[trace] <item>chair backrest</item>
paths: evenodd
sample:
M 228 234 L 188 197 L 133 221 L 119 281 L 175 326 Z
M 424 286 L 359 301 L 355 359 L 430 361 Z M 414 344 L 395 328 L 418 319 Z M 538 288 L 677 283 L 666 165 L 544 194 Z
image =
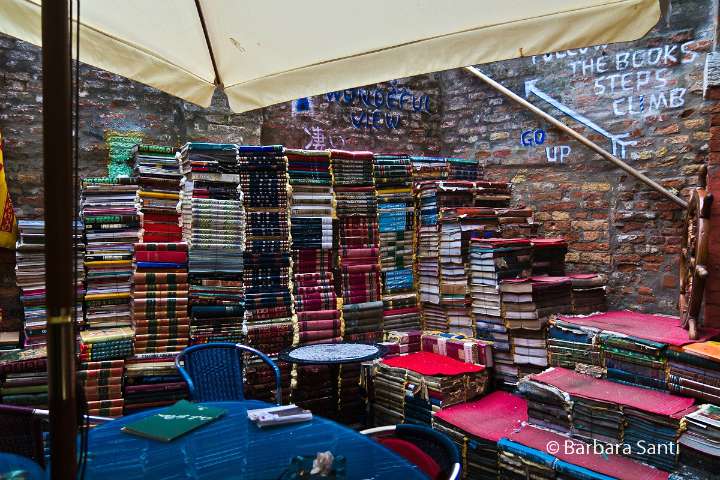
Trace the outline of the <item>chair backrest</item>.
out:
M 0 404 L 0 452 L 7 452 L 30 458 L 42 466 L 44 465 L 42 434 L 42 419 L 34 414 L 34 408 Z
M 223 343 L 209 343 L 188 347 L 176 357 L 176 366 L 188 385 L 191 399 L 195 401 L 244 401 L 243 369 L 244 365 L 243 352 L 256 356 L 271 368 L 275 378 L 275 395 L 277 405 L 282 404 L 281 374 L 277 365 L 266 355 L 258 350 L 241 344 Z
M 191 399 L 197 401 L 239 401 L 244 400 L 243 366 L 242 350 L 231 343 L 209 343 L 192 346 L 184 350 L 176 359 L 176 365 L 188 384 L 190 392 Z M 179 365 L 182 360 L 183 366 Z
M 379 427 L 366 430 L 361 433 L 371 436 L 384 445 L 418 466 L 429 476 L 435 480 L 446 479 L 454 480 L 460 477 L 461 469 L 460 456 L 457 446 L 444 434 L 425 426 L 408 424 L 402 424 L 397 426 Z

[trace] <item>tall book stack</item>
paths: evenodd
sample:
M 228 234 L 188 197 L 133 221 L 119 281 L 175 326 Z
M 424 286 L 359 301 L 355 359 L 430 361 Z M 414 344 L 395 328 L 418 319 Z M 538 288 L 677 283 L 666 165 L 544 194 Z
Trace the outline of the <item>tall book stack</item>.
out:
M 475 323 L 476 337 L 493 342 L 496 381 L 509 385 L 515 382 L 517 369 L 514 365 L 509 335 L 503 317 L 500 286 L 503 281 L 509 279 L 528 278 L 531 272 L 532 250 L 529 239 L 511 239 L 485 238 L 482 230 L 473 232 L 470 250 L 470 292 L 472 299 L 471 307 Z M 506 300 L 530 300 L 532 296 L 518 297 L 514 294 L 507 293 Z
M 293 344 L 293 300 L 290 283 L 292 273 L 291 262 L 290 230 L 288 212 L 288 184 L 287 161 L 283 147 L 279 145 L 264 146 L 238 146 L 238 165 L 246 215 L 246 233 L 244 281 L 246 289 L 246 302 L 245 321 L 248 343 L 269 355 L 275 355 Z M 272 372 L 267 366 L 253 358 L 246 368 L 246 375 L 253 390 L 253 396 L 270 399 L 274 388 Z M 290 365 L 281 365 L 283 376 L 283 391 L 289 396 Z
M 438 330 L 451 332 L 470 336 L 474 336 L 472 319 L 468 307 L 468 281 L 462 249 L 462 229 L 456 208 L 442 208 L 440 214 L 441 235 L 439 252 L 440 256 L 440 304 L 443 308 L 447 324 Z
M 412 330 L 420 328 L 420 316 L 418 306 L 413 265 L 414 259 L 415 208 L 412 187 L 412 165 L 408 156 L 377 153 L 374 157 L 374 178 L 377 191 L 381 273 L 384 308 L 384 331 L 397 330 Z
M 124 359 L 133 354 L 133 339 L 134 333 L 131 327 L 117 327 L 115 328 L 85 330 L 80 333 L 80 365 L 78 373 L 87 403 L 88 414 L 101 416 L 116 417 L 123 415 L 124 403 L 122 388 L 122 382 L 124 371 Z
M 243 339 L 242 329 L 244 312 L 243 259 L 245 232 L 245 213 L 237 168 L 237 146 L 230 144 L 192 143 L 187 144 L 181 149 L 179 157 L 181 172 L 184 176 L 182 183 L 182 223 L 183 239 L 189 247 L 187 281 L 189 289 L 190 344 L 218 341 L 238 342 Z M 182 278 L 177 278 L 178 283 L 182 284 Z
M 180 182 L 182 177 L 176 156 L 176 148 L 167 146 L 147 145 L 137 145 L 134 150 L 134 173 L 139 189 L 139 203 L 142 226 L 142 242 L 149 243 L 173 243 L 182 241 L 182 233 L 179 221 L 178 205 L 180 196 Z
M 86 289 L 85 300 L 85 320 L 88 328 L 98 328 L 129 327 L 131 323 L 131 295 L 133 267 L 133 245 L 140 240 L 140 222 L 137 204 L 137 193 L 138 187 L 134 180 L 126 177 L 121 177 L 116 179 L 102 178 L 85 178 L 82 183 L 81 215 L 85 226 L 86 249 L 85 256 Z
M 341 322 L 338 308 L 333 275 L 333 232 L 334 200 L 330 167 L 330 153 L 325 151 L 297 150 L 285 149 L 288 160 L 288 176 L 292 191 L 290 213 L 294 281 L 293 285 L 296 317 L 295 332 L 299 344 L 334 342 L 341 341 Z M 292 387 L 292 402 L 314 411 L 330 412 L 334 407 L 332 403 L 333 392 L 337 388 L 337 378 L 333 379 L 331 369 L 327 366 L 310 366 L 298 365 L 295 369 Z
M 355 152 L 331 150 L 331 158 L 333 173 L 333 187 L 336 197 L 336 211 L 338 219 L 338 243 L 339 255 L 337 275 L 342 294 L 343 339 L 347 341 L 380 342 L 383 334 L 383 304 L 381 298 L 379 255 L 379 236 L 377 220 L 377 201 L 373 173 L 373 154 L 369 152 Z M 341 418 L 358 420 L 364 407 L 364 401 L 359 385 L 360 365 L 344 365 L 341 369 L 339 384 L 339 403 L 338 408 Z
M 440 277 L 439 256 L 440 234 L 439 227 L 439 211 L 437 201 L 437 187 L 434 181 L 422 181 L 414 184 L 414 192 L 418 200 L 418 220 L 416 269 L 418 280 L 418 286 L 424 329 L 437 330 L 446 327 L 444 317 L 440 308 L 440 294 L 438 281 Z
M 45 274 L 45 228 L 44 221 L 18 220 L 19 236 L 16 246 L 16 282 L 21 291 L 20 300 L 23 306 L 24 313 L 23 346 L 46 344 L 47 324 Z M 84 269 L 83 265 L 84 251 L 84 245 L 82 241 L 83 229 L 82 223 L 76 222 L 74 226 L 76 249 L 76 316 L 79 323 L 83 322 L 82 302 L 84 293 Z

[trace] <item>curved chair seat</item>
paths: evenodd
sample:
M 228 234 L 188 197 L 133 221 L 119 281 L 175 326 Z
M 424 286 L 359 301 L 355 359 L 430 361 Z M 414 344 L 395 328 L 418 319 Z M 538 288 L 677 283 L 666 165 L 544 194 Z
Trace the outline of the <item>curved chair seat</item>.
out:
M 406 424 L 383 426 L 360 431 L 362 434 L 371 436 L 377 441 L 419 467 L 431 478 L 438 480 L 443 479 L 456 480 L 460 478 L 461 470 L 460 456 L 456 445 L 444 434 L 425 426 Z

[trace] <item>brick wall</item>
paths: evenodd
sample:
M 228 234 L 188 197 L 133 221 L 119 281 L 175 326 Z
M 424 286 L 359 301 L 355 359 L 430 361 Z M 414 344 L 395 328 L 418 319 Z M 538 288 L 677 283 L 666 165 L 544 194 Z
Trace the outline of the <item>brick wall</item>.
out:
M 90 67 L 83 67 L 81 141 L 81 174 L 101 175 L 107 162 L 103 136 L 106 130 L 141 130 L 149 142 L 179 144 L 189 140 L 278 143 L 293 147 L 362 149 L 477 158 L 485 162 L 490 178 L 514 180 L 516 200 L 533 207 L 546 235 L 563 235 L 570 240 L 569 265 L 571 270 L 596 270 L 609 273 L 612 305 L 658 312 L 676 313 L 678 252 L 683 214 L 673 204 L 542 122 L 461 69 L 302 99 L 242 115 L 230 113 L 223 95 L 217 94 L 210 109 L 200 108 L 148 87 Z M 679 193 L 698 183 L 698 169 L 706 162 L 710 150 L 711 114 L 718 112 L 713 98 L 703 98 L 703 66 L 714 41 L 717 23 L 713 0 L 674 0 L 671 17 L 662 21 L 654 31 L 636 42 L 564 52 L 485 65 L 480 69 L 522 96 L 527 92 L 529 99 L 612 152 L 613 138 L 616 152 L 635 167 Z M 6 156 L 9 187 L 20 216 L 38 217 L 42 212 L 42 151 L 40 51 L 34 46 L 0 35 L 0 128 L 7 139 Z M 13 325 L 17 322 L 17 302 L 14 295 L 11 252 L 0 256 L 0 304 L 7 305 Z M 547 99 L 573 115 L 564 113 L 547 103 Z
M 442 153 L 479 158 L 487 163 L 486 171 L 491 178 L 514 180 L 516 200 L 533 207 L 546 235 L 563 235 L 571 241 L 567 259 L 571 270 L 598 270 L 610 274 L 611 305 L 656 312 L 676 313 L 678 289 L 677 268 L 683 212 L 675 205 L 560 132 L 553 130 L 528 112 L 466 72 L 457 70 L 439 75 L 444 103 Z M 616 136 L 616 155 L 622 156 L 622 142 L 634 142 L 625 148 L 624 157 L 628 163 L 669 188 L 682 192 L 698 183 L 698 172 L 707 159 L 712 103 L 703 99 L 702 90 L 704 60 L 714 41 L 714 23 L 711 0 L 673 1 L 672 16 L 639 41 L 482 65 L 482 71 L 612 152 L 612 141 L 597 130 Z M 546 133 L 542 144 L 536 145 L 534 132 L 539 129 Z

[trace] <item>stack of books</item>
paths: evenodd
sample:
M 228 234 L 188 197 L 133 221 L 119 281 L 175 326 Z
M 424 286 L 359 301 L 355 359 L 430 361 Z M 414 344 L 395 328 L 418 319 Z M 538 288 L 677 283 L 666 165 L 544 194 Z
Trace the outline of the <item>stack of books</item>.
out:
M 187 385 L 175 366 L 175 360 L 177 352 L 137 354 L 125 361 L 124 414 L 130 414 L 148 408 L 154 408 L 173 404 L 179 400 L 187 398 Z
M 16 265 L 15 269 L 17 286 L 21 289 L 20 300 L 24 310 L 23 342 L 25 346 L 46 344 L 47 324 L 45 276 L 45 228 L 44 221 L 18 220 L 19 238 L 16 245 Z M 83 265 L 84 245 L 82 241 L 83 229 L 82 223 L 76 222 L 74 226 L 76 249 L 76 318 L 79 324 L 83 322 L 82 302 L 84 293 L 84 269 Z M 0 350 L 13 346 L 18 347 L 19 339 L 14 335 L 8 339 L 5 347 L 0 346 Z M 6 336 L 6 332 L 2 332 L 1 336 Z
M 512 183 L 505 182 L 485 181 L 478 181 L 473 183 L 474 199 L 474 206 L 483 206 L 497 208 L 509 208 L 512 197 Z
M 288 403 L 291 392 L 292 365 L 277 359 L 277 354 L 293 344 L 294 330 L 292 322 L 278 320 L 272 321 L 256 322 L 248 327 L 244 343 L 267 354 L 273 360 L 280 370 L 282 394 L 284 403 Z M 246 355 L 244 359 L 245 386 L 245 394 L 250 398 L 271 402 L 275 402 L 276 388 L 274 370 L 255 355 Z
M 0 331 L 0 352 L 7 352 L 17 350 L 20 348 L 20 331 Z M 2 309 L 0 309 L 0 322 L 2 322 Z
M 679 439 L 680 451 L 680 463 L 691 466 L 701 471 L 703 477 L 697 476 L 703 479 L 706 474 L 708 479 L 713 474 L 717 474 L 717 466 L 720 461 L 720 408 L 716 405 L 706 404 L 701 406 L 695 411 L 686 415 L 682 421 L 683 432 Z
M 413 178 L 415 181 L 436 180 L 444 180 L 448 178 L 448 163 L 446 158 L 440 157 L 411 156 L 410 158 L 413 169 Z
M 124 372 L 124 359 L 133 354 L 133 339 L 134 333 L 131 327 L 120 327 L 116 328 L 87 330 L 80 333 L 80 357 L 81 364 L 77 375 L 83 380 L 86 393 L 87 406 L 89 415 L 116 417 L 123 415 L 124 403 L 121 384 Z
M 501 309 L 504 325 L 507 330 L 512 357 L 510 362 L 502 355 L 496 356 L 498 374 L 506 387 L 510 387 L 517 383 L 518 379 L 530 368 L 542 367 L 546 365 L 546 359 L 542 358 L 541 352 L 535 348 L 539 342 L 536 337 L 542 332 L 542 324 L 538 321 L 536 306 L 533 300 L 532 289 L 532 282 L 527 277 L 518 279 L 507 279 L 500 282 L 499 288 L 501 295 Z
M 180 182 L 181 176 L 175 147 L 151 145 L 137 145 L 134 149 L 134 173 L 139 189 L 138 193 L 141 219 L 142 223 L 141 241 L 148 243 L 162 243 L 179 242 L 182 238 L 182 234 L 177 206 L 180 198 Z
M 607 378 L 614 381 L 664 390 L 667 390 L 666 368 L 667 362 L 665 354 L 667 344 L 646 339 L 612 332 L 605 331 L 600 333 L 599 338 L 607 373 Z
M 603 364 L 599 340 L 600 329 L 568 323 L 554 316 L 550 320 L 547 335 L 548 365 L 574 369 L 579 365 L 585 365 L 601 368 Z
M 593 273 L 577 273 L 568 275 L 571 281 L 572 287 L 572 313 L 576 315 L 584 315 L 599 312 L 607 311 L 607 276 L 603 274 Z
M 696 406 L 689 406 L 685 409 L 672 413 L 651 411 L 642 404 L 638 406 L 623 406 L 623 414 L 625 423 L 623 433 L 623 443 L 630 446 L 630 452 L 628 456 L 634 459 L 665 471 L 673 471 L 677 465 L 677 443 L 681 430 L 681 420 L 687 415 L 696 410 Z M 645 447 L 649 445 L 661 446 L 654 450 Z
M 376 369 L 373 379 L 374 393 L 374 401 L 372 405 L 374 416 L 374 425 L 378 426 L 391 425 L 396 425 L 404 422 L 405 416 L 405 399 L 407 387 L 406 370 L 403 368 L 395 368 L 390 366 L 383 362 L 379 362 Z
M 572 414 L 573 403 L 569 395 L 556 387 L 541 382 L 531 381 L 532 376 L 528 376 L 519 380 L 517 387 L 517 392 L 524 397 L 527 401 L 529 423 L 547 429 L 567 434 L 572 432 L 573 421 Z
M 568 247 L 567 241 L 563 238 L 533 238 L 532 243 L 534 248 L 533 267 L 533 275 L 565 276 L 565 257 Z
M 496 364 L 495 374 L 496 380 L 505 383 L 506 379 L 512 384 L 514 368 L 509 335 L 503 320 L 501 305 L 500 283 L 505 279 L 527 278 L 530 274 L 532 251 L 529 241 L 524 239 L 510 239 L 484 238 L 483 231 L 473 231 L 470 248 L 470 289 L 472 300 L 471 308 L 474 317 L 476 337 L 493 342 Z M 507 293 L 507 300 L 523 300 L 518 294 Z M 532 299 L 527 295 L 524 300 Z
M 420 351 L 421 347 L 421 337 L 423 332 L 420 330 L 416 330 L 412 331 L 386 331 L 384 342 L 381 343 L 387 348 L 387 354 L 402 354 Z
M 0 352 L 0 403 L 16 405 L 29 406 L 36 408 L 48 408 L 47 350 L 45 345 L 32 345 L 20 350 L 16 350 L 5 352 Z
M 85 305 L 85 321 L 89 328 L 106 328 L 131 326 L 131 299 L 133 264 L 133 245 L 140 240 L 140 220 L 137 204 L 137 193 L 138 187 L 134 179 L 120 177 L 116 179 L 102 178 L 85 178 L 82 183 L 81 213 L 85 227 L 86 246 L 85 259 L 86 284 Z
M 666 353 L 668 368 L 668 386 L 671 391 L 707 402 L 711 402 L 720 405 L 720 342 L 714 341 L 708 341 L 688 344 L 684 346 L 672 346 L 667 349 Z
M 469 302 L 468 279 L 463 255 L 462 240 L 462 230 L 456 208 L 442 208 L 440 215 L 440 275 L 439 279 L 440 291 L 440 304 L 443 308 L 447 324 L 443 326 L 439 330 L 473 336 L 473 323 L 468 306 Z
M 181 195 L 183 240 L 188 244 L 189 250 L 188 260 L 189 310 L 191 320 L 190 339 L 191 344 L 218 341 L 236 342 L 242 340 L 242 324 L 244 316 L 243 255 L 245 247 L 245 214 L 242 191 L 239 187 L 239 176 L 237 172 L 237 146 L 227 144 L 187 143 L 181 150 L 179 157 L 181 172 L 184 176 Z
M 495 209 L 500 227 L 500 236 L 504 238 L 529 238 L 537 234 L 539 224 L 534 222 L 532 216 L 532 210 L 529 208 L 517 207 L 519 208 L 505 208 Z
M 420 318 L 417 306 L 417 297 L 414 291 L 415 281 L 413 266 L 414 258 L 415 209 L 412 188 L 412 165 L 409 157 L 402 155 L 375 154 L 374 159 L 374 179 L 377 192 L 381 279 L 386 310 L 385 329 L 415 329 L 420 327 Z
M 437 205 L 437 189 L 433 182 L 415 183 L 414 190 L 419 203 L 418 208 L 416 275 L 418 279 L 418 293 L 424 328 L 433 329 L 446 328 L 445 320 L 439 311 L 440 298 L 438 280 L 440 276 L 439 257 L 440 234 L 439 229 L 439 211 Z
M 188 314 L 188 288 L 187 275 L 188 247 L 186 243 L 135 243 L 132 307 L 133 326 L 135 330 L 135 353 L 150 353 L 180 351 L 188 345 L 190 322 Z
M 83 397 L 87 403 L 88 415 L 92 415 L 112 417 L 118 417 L 124 415 L 123 385 L 124 359 L 116 359 L 100 361 L 87 361 L 80 364 L 77 375 L 83 390 Z
M 444 408 L 433 417 L 432 427 L 450 437 L 457 445 L 462 457 L 463 469 L 469 479 L 497 479 L 499 474 L 498 467 L 498 453 L 497 442 L 520 428 L 528 420 L 527 401 L 522 397 L 502 391 L 495 391 L 477 400 Z
M 382 340 L 383 318 L 384 305 L 382 301 L 378 301 L 347 304 L 343 305 L 342 310 L 344 339 L 347 341 L 356 341 L 377 342 Z
M 483 167 L 479 160 L 464 159 L 458 158 L 447 158 L 446 160 L 448 173 L 448 179 L 457 180 L 461 180 L 476 181 L 482 179 L 484 174 Z

